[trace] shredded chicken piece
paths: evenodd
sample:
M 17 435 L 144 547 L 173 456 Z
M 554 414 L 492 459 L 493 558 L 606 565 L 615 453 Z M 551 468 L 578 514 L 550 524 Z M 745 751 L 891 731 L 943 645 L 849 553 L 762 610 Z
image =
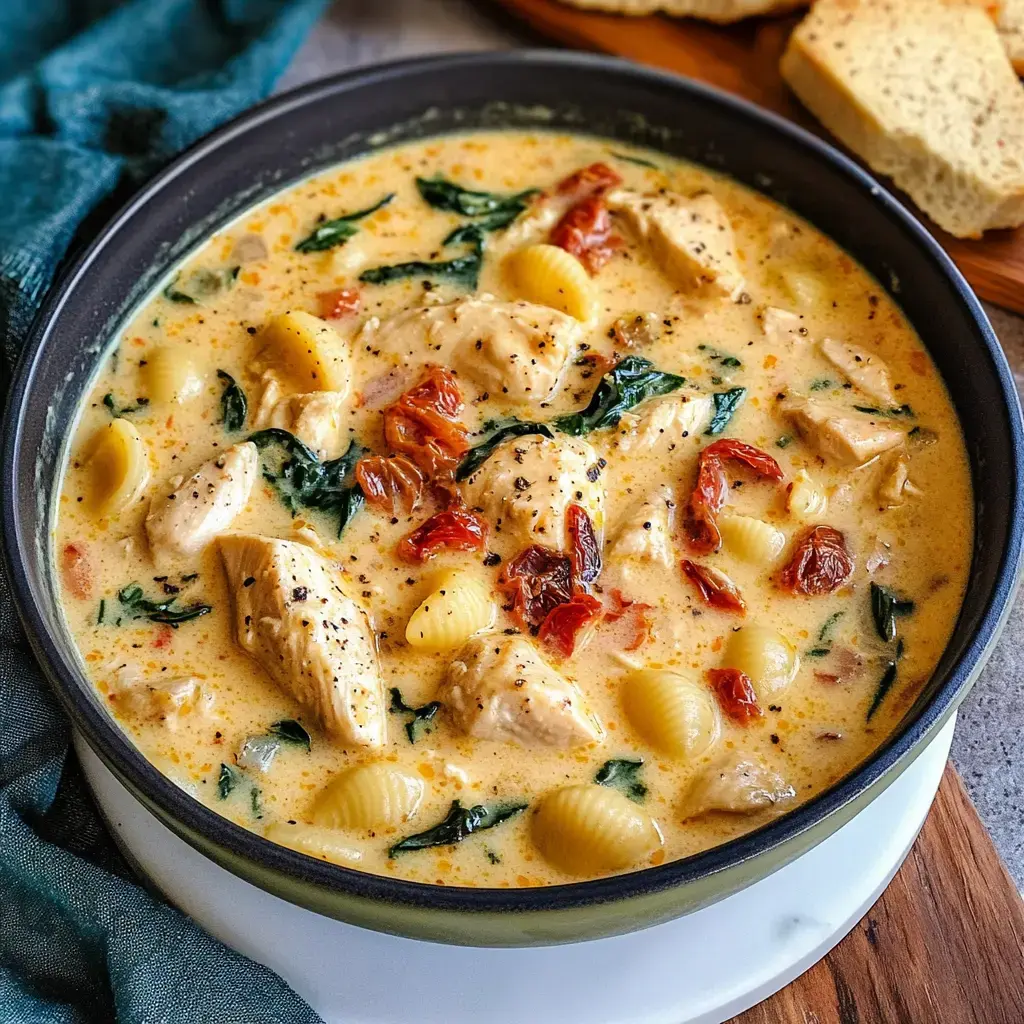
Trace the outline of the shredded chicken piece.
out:
M 803 438 L 816 449 L 822 457 L 847 465 L 862 465 L 880 454 L 901 444 L 905 439 L 904 431 L 894 428 L 885 420 L 873 415 L 861 413 L 807 399 L 794 399 L 784 406 L 782 411 L 789 418 Z
M 738 814 L 754 814 L 795 796 L 794 788 L 757 756 L 733 750 L 708 768 L 695 782 L 684 798 L 683 807 L 684 818 L 690 818 L 710 812 L 722 812 Z

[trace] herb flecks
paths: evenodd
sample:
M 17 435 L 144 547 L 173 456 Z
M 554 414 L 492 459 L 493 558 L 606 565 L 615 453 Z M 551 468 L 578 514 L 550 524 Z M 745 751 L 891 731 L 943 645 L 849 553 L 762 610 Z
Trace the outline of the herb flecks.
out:
M 605 762 L 595 775 L 595 783 L 617 789 L 633 801 L 639 803 L 644 801 L 649 788 L 639 779 L 644 763 L 642 757 L 633 759 L 612 759 Z
M 440 846 L 451 846 L 461 842 L 471 835 L 497 826 L 523 811 L 527 803 L 502 804 L 490 808 L 480 804 L 465 809 L 459 801 L 455 800 L 444 820 L 431 828 L 419 833 L 403 838 L 389 848 L 388 853 L 390 858 L 400 853 Z
M 615 151 L 609 151 L 609 154 L 616 159 L 653 170 L 660 170 L 659 166 L 655 163 L 649 160 L 639 157 Z
M 682 387 L 686 382 L 684 377 L 658 370 L 650 361 L 638 356 L 627 356 L 603 376 L 587 407 L 581 411 L 556 418 L 553 423 L 560 431 L 576 436 L 585 435 L 594 430 L 617 426 L 624 413 L 647 399 L 668 394 Z
M 233 377 L 223 370 L 217 369 L 217 376 L 225 385 L 221 397 L 221 422 L 229 432 L 235 432 L 241 430 L 244 426 L 247 414 L 247 400 L 244 390 L 238 385 Z
M 132 583 L 120 590 L 117 595 L 125 615 L 133 619 L 145 618 L 152 622 L 171 625 L 173 629 L 185 622 L 193 620 L 210 613 L 212 609 L 211 605 L 199 603 L 184 607 L 177 606 L 178 597 L 174 596 L 167 600 L 161 601 L 146 598 L 142 589 L 137 583 Z
M 220 766 L 217 784 L 218 795 L 221 800 L 226 800 L 242 786 L 248 783 L 249 787 L 249 800 L 251 812 L 254 818 L 259 819 L 263 817 L 260 787 L 250 779 L 246 775 L 241 769 L 233 765 L 222 763 Z
M 145 397 L 136 397 L 134 406 L 127 405 L 123 406 L 118 405 L 112 393 L 108 393 L 103 396 L 102 403 L 114 418 L 118 418 L 138 412 L 142 411 L 148 407 L 150 400 Z
M 486 439 L 468 451 L 459 465 L 456 475 L 457 481 L 463 481 L 476 472 L 500 444 L 509 438 L 530 435 L 539 435 L 549 438 L 554 437 L 551 429 L 543 424 L 514 420 L 501 423 L 490 421 L 484 425 L 484 431 L 492 431 Z
M 903 642 L 901 638 L 897 643 L 895 652 L 893 657 L 885 663 L 883 673 L 876 688 L 875 693 L 866 715 L 866 720 L 870 721 L 873 716 L 881 705 L 896 681 L 898 673 L 898 664 L 903 654 Z
M 302 253 L 322 252 L 343 245 L 359 231 L 358 222 L 376 212 L 391 202 L 396 194 L 390 193 L 371 206 L 330 220 L 321 221 L 312 233 L 295 245 L 295 250 Z
M 903 404 L 897 407 L 884 408 L 855 405 L 853 408 L 859 412 L 886 418 L 907 417 L 913 418 L 916 414 L 909 404 Z
M 434 718 L 443 706 L 440 701 L 433 701 L 418 707 L 409 706 L 405 702 L 399 688 L 394 687 L 389 690 L 391 701 L 388 709 L 392 713 L 412 716 L 405 722 L 405 730 L 410 743 L 415 744 L 422 735 L 432 732 Z

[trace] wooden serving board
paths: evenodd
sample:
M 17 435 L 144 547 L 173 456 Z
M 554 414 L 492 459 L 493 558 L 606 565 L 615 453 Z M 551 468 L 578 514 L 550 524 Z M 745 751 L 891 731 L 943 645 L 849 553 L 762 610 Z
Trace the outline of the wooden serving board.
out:
M 656 15 L 634 18 L 576 10 L 555 0 L 497 0 L 539 32 L 570 46 L 610 53 L 705 81 L 781 114 L 823 136 L 828 135 L 789 91 L 777 67 L 789 33 L 800 17 L 753 19 L 727 28 L 687 19 L 672 19 Z M 955 239 L 923 218 L 981 297 L 1019 313 L 1024 313 L 1024 229 L 990 232 L 978 241 Z

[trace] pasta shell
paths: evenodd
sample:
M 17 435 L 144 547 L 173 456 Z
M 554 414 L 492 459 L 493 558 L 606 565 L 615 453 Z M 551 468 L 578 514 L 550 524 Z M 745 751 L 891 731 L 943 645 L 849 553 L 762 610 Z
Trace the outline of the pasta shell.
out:
M 422 780 L 381 763 L 359 766 L 344 773 L 328 784 L 316 798 L 312 815 L 314 824 L 332 829 L 360 830 L 404 824 L 415 815 L 423 796 L 424 786 Z
M 535 244 L 511 253 L 505 260 L 503 266 L 507 279 L 518 295 L 524 299 L 559 310 L 579 320 L 587 320 L 596 315 L 598 304 L 597 288 L 579 260 L 562 248 L 547 244 Z
M 661 834 L 650 816 L 619 791 L 595 784 L 580 784 L 559 789 L 543 797 L 533 817 L 531 828 L 534 843 L 548 861 L 567 873 L 577 875 L 594 875 L 623 869 L 636 864 L 656 851 L 664 843 Z
M 264 834 L 268 840 L 314 857 L 344 866 L 356 865 L 362 858 L 362 852 L 344 842 L 337 832 L 331 829 L 301 823 L 291 824 L 283 822 L 277 822 L 268 826 Z
M 91 441 L 87 462 L 92 484 L 91 505 L 101 515 L 116 515 L 139 497 L 149 481 L 150 469 L 146 446 L 133 424 L 123 418 L 116 418 L 98 431 Z
M 738 515 L 726 515 L 720 517 L 718 521 L 721 534 L 728 549 L 735 555 L 743 560 L 760 566 L 769 567 L 776 561 L 785 546 L 786 540 L 785 534 L 770 524 L 755 518 Z
M 801 521 L 812 521 L 822 518 L 827 510 L 828 502 L 824 488 L 812 479 L 805 470 L 800 470 L 790 485 L 787 498 L 787 509 L 792 517 Z
M 799 669 L 800 659 L 795 647 L 779 634 L 767 627 L 755 625 L 747 625 L 732 633 L 725 652 L 724 665 L 744 672 L 750 679 L 759 698 L 766 699 L 781 691 L 791 683 Z
M 642 669 L 626 678 L 622 693 L 623 704 L 627 717 L 640 735 L 653 746 L 669 754 L 687 758 L 695 758 L 708 749 L 719 736 L 721 725 L 719 707 L 709 689 L 679 673 L 668 670 Z
M 159 402 L 175 402 L 182 403 L 195 396 L 202 390 L 202 379 L 189 355 L 178 348 L 169 346 L 161 346 L 149 353 L 141 370 L 142 380 L 151 400 Z
M 265 346 L 263 355 L 269 365 L 279 372 L 295 390 L 305 393 L 321 390 L 348 393 L 350 382 L 349 350 L 332 326 L 318 317 L 304 311 L 290 311 L 273 317 L 263 329 L 261 336 Z
M 411 646 L 433 650 L 451 650 L 459 647 L 475 634 L 492 626 L 496 616 L 497 606 L 491 596 L 490 589 L 480 580 L 464 572 L 453 572 L 444 577 L 439 587 L 424 600 L 414 612 L 406 626 L 406 640 Z

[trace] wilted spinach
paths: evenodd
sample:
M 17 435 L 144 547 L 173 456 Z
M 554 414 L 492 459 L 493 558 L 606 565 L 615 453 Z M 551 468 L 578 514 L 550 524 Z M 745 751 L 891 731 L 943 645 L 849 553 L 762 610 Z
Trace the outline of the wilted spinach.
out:
M 413 707 L 406 704 L 399 688 L 395 687 L 389 689 L 391 699 L 389 709 L 391 713 L 413 716 L 405 722 L 406 732 L 410 743 L 414 744 L 423 734 L 432 731 L 432 722 L 436 715 L 443 705 L 438 701 L 433 701 L 419 707 Z
M 864 413 L 888 418 L 903 417 L 913 417 L 916 415 L 909 404 L 905 403 L 899 406 L 884 409 L 877 407 L 854 406 L 854 410 Z
M 305 747 L 308 752 L 311 748 L 311 738 L 306 729 L 297 720 L 281 720 L 271 724 L 268 733 L 286 743 Z
M 162 292 L 163 296 L 171 302 L 182 304 L 196 304 L 201 300 L 231 287 L 236 280 L 240 271 L 240 265 L 218 270 L 211 270 L 207 268 L 198 268 L 190 273 L 183 285 L 179 287 L 180 274 L 175 276 Z
M 137 397 L 135 406 L 124 406 L 118 407 L 112 393 L 106 393 L 101 401 L 111 414 L 115 418 L 124 416 L 141 411 L 149 405 L 150 400 L 145 397 Z
M 595 783 L 617 789 L 633 801 L 639 803 L 643 801 L 648 791 L 648 787 L 640 781 L 639 777 L 644 764 L 643 759 L 612 759 L 605 762 L 595 775 Z
M 241 430 L 244 425 L 247 414 L 247 399 L 244 391 L 236 382 L 232 376 L 222 370 L 217 369 L 217 377 L 225 383 L 224 389 L 221 396 L 221 422 L 230 433 Z
M 900 598 L 890 589 L 873 582 L 870 586 L 871 608 L 877 634 L 884 642 L 891 642 L 896 639 L 897 633 L 896 619 L 913 613 L 915 606 L 913 601 Z
M 385 284 L 408 278 L 421 278 L 450 280 L 472 290 L 476 288 L 483 260 L 484 242 L 484 229 L 476 224 L 470 224 L 456 229 L 446 237 L 443 245 L 465 244 L 470 246 L 470 253 L 444 261 L 411 261 L 371 268 L 360 273 L 360 282 L 376 284 Z
M 713 394 L 714 412 L 705 434 L 712 437 L 724 431 L 747 394 L 746 387 L 737 387 L 725 392 L 721 392 Z
M 660 169 L 657 164 L 649 160 L 642 158 L 614 151 L 609 151 L 610 155 L 616 159 L 647 168 L 656 170 Z
M 497 446 L 510 437 L 529 435 L 540 435 L 552 439 L 553 434 L 549 427 L 543 424 L 513 420 L 503 423 L 491 421 L 484 424 L 484 430 L 493 431 L 484 441 L 470 449 L 460 462 L 456 475 L 458 482 L 467 479 L 489 458 Z
M 295 245 L 295 250 L 302 253 L 321 252 L 342 245 L 358 232 L 358 222 L 387 205 L 396 195 L 392 193 L 385 196 L 375 204 L 365 209 L 320 222 L 310 235 L 303 239 Z
M 581 411 L 556 418 L 553 424 L 562 432 L 577 436 L 583 435 L 595 430 L 617 425 L 623 414 L 645 400 L 675 391 L 685 384 L 685 378 L 655 369 L 651 362 L 639 356 L 627 356 L 603 376 L 587 407 Z
M 433 178 L 416 177 L 416 184 L 422 198 L 434 208 L 471 217 L 486 217 L 491 225 L 484 230 L 496 230 L 507 225 L 526 209 L 526 201 L 538 193 L 538 189 L 528 189 L 518 193 L 505 195 L 467 189 L 437 175 Z
M 173 596 L 163 601 L 157 601 L 146 598 L 142 589 L 138 584 L 132 583 L 120 590 L 117 596 L 126 616 L 135 619 L 144 618 L 157 623 L 168 624 L 175 628 L 180 624 L 210 613 L 213 609 L 210 605 L 199 603 L 184 607 L 175 607 L 179 597 Z
M 527 803 L 500 805 L 490 808 L 478 804 L 467 809 L 462 807 L 461 802 L 455 799 L 445 820 L 431 828 L 400 840 L 389 848 L 388 855 L 392 857 L 399 853 L 439 846 L 447 846 L 459 843 L 474 833 L 495 827 L 524 810 Z
M 243 771 L 232 765 L 222 763 L 220 767 L 217 785 L 218 795 L 221 800 L 226 800 L 241 784 L 248 783 L 250 787 L 250 805 L 253 816 L 258 819 L 263 817 L 261 798 L 261 792 L 259 786 L 245 775 Z
M 887 661 L 873 698 L 866 715 L 866 720 L 869 721 L 881 705 L 897 679 L 898 671 L 898 664 L 903 654 L 903 642 L 901 638 L 897 643 L 893 658 Z

